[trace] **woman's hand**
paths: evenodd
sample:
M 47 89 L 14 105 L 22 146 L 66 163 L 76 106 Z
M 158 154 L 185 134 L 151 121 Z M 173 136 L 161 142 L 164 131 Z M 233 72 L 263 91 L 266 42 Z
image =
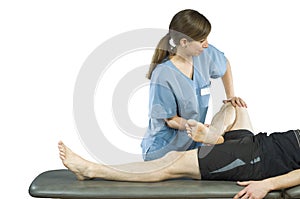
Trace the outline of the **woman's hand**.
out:
M 223 99 L 223 103 L 227 103 L 229 102 L 235 107 L 237 106 L 247 108 L 247 105 L 243 99 L 239 97 L 232 97 L 232 98 L 224 100 Z
M 237 181 L 238 185 L 244 186 L 246 187 L 234 196 L 234 199 L 240 199 L 238 198 L 245 199 L 261 199 L 265 197 L 270 190 L 271 190 L 266 182 L 262 181 L 247 181 L 243 182 L 238 182 Z
M 171 118 L 164 119 L 168 127 L 180 130 L 186 130 L 185 123 L 186 125 L 187 120 L 183 118 L 176 115 L 177 116 L 175 116 Z

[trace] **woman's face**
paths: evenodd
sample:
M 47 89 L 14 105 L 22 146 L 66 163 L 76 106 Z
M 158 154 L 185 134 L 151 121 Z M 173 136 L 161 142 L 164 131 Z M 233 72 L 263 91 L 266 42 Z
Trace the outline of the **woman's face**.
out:
M 186 46 L 187 53 L 191 55 L 192 56 L 196 56 L 200 55 L 203 51 L 204 49 L 208 47 L 208 43 L 207 38 L 199 41 L 195 41 L 187 42 L 187 48 Z

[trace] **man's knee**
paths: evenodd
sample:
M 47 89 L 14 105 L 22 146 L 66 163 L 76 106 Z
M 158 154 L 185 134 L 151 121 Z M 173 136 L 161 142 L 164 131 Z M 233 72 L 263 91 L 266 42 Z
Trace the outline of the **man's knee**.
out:
M 229 102 L 228 102 L 224 104 L 223 104 L 222 108 L 223 106 L 223 110 L 228 110 L 226 109 L 233 110 L 236 108 Z
M 177 151 L 173 151 L 165 156 L 171 162 L 172 162 L 168 168 L 166 168 L 166 172 L 164 174 L 170 177 L 190 177 L 196 179 L 200 179 L 200 173 L 199 171 L 197 153 L 198 155 L 198 149 L 194 149 L 192 150 L 179 152 Z

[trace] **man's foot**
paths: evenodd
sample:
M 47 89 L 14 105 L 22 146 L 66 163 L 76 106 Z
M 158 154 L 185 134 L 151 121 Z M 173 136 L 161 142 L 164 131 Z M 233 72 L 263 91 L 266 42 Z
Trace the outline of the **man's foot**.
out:
M 91 178 L 86 174 L 88 174 L 88 170 L 89 166 L 91 163 L 88 161 L 82 158 L 78 155 L 73 152 L 61 141 L 59 141 L 58 145 L 60 160 L 61 158 L 62 162 L 66 168 L 67 168 L 75 174 L 78 180 L 83 180 Z
M 218 135 L 214 132 L 212 132 L 212 128 L 210 126 L 209 128 L 207 127 L 203 124 L 194 120 L 191 119 L 187 121 L 186 128 L 188 134 L 194 141 L 209 144 L 216 144 L 220 136 Z

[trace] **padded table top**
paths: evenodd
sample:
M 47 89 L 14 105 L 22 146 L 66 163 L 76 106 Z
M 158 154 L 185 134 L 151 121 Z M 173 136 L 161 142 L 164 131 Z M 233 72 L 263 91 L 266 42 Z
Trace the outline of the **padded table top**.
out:
M 150 183 L 109 181 L 107 180 L 98 179 L 82 181 L 78 181 L 73 173 L 65 169 L 60 170 L 52 170 L 42 173 L 34 179 L 29 188 L 30 195 L 34 197 L 53 198 L 144 198 L 142 199 L 151 198 L 227 198 L 231 198 L 243 188 L 235 184 L 237 182 L 221 181 L 203 181 L 188 179 L 182 179 L 168 180 L 161 182 Z M 283 192 L 279 191 L 268 193 L 267 198 L 281 198 Z
M 300 198 L 300 186 L 298 186 L 290 188 L 285 191 L 285 195 L 286 197 L 284 198 Z

